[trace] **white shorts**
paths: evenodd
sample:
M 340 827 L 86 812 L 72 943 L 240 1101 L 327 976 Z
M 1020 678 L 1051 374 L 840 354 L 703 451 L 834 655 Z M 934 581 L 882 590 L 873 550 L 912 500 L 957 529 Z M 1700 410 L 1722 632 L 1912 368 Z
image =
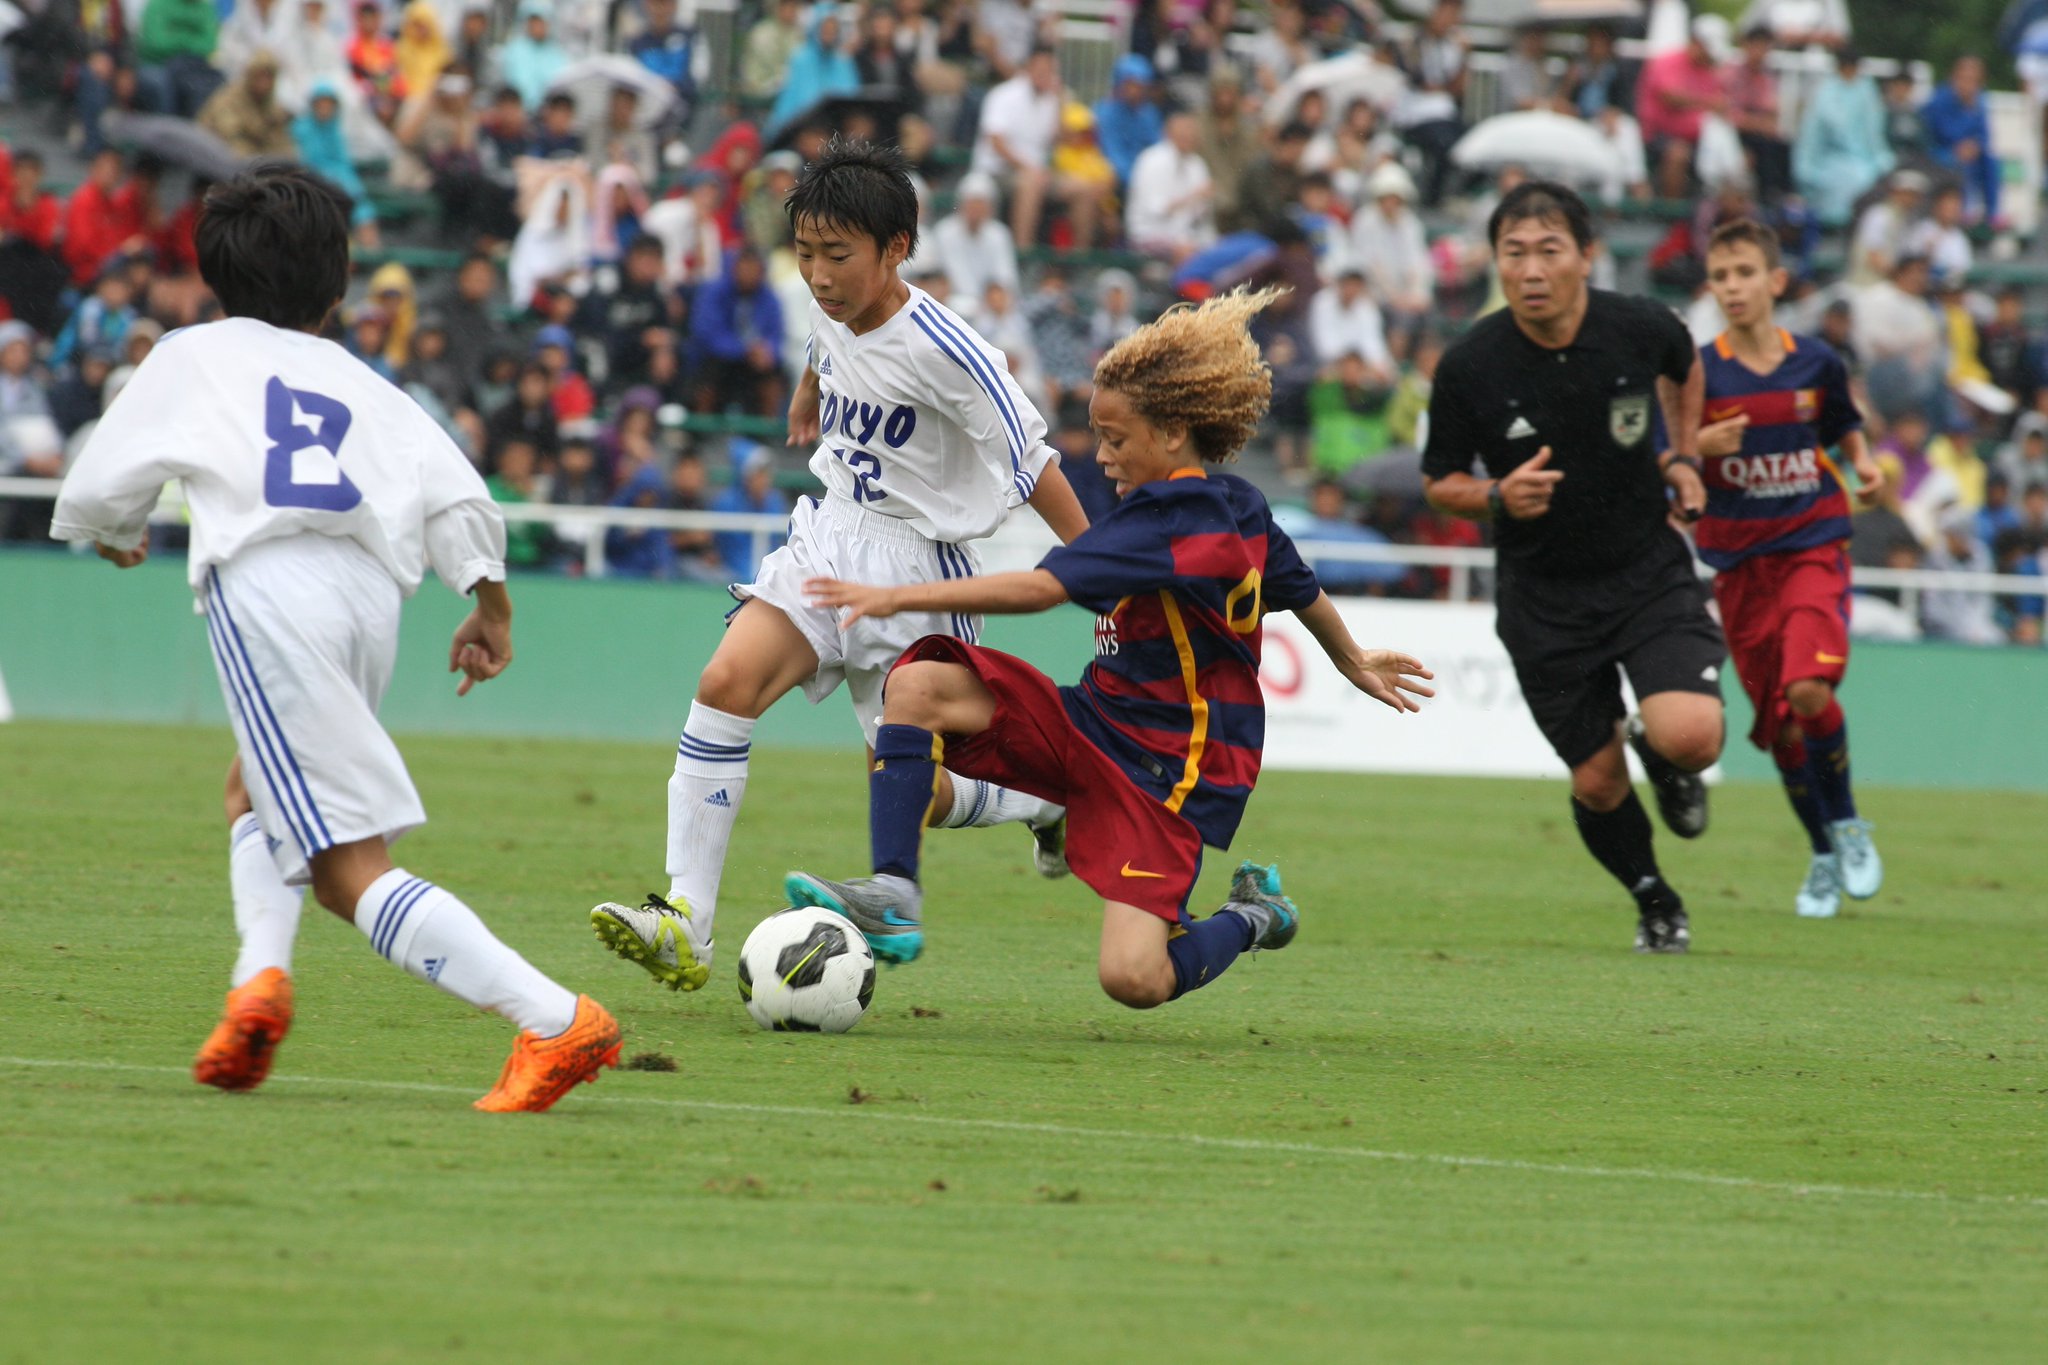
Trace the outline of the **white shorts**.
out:
M 806 696 L 815 705 L 846 683 L 865 742 L 873 745 L 882 710 L 882 689 L 891 668 L 909 646 L 929 634 L 948 635 L 971 643 L 979 639 L 981 616 L 907 612 L 880 621 L 864 617 L 842 631 L 839 610 L 809 606 L 802 591 L 805 581 L 818 576 L 877 586 L 894 586 L 976 576 L 980 559 L 971 547 L 932 541 L 898 519 L 870 512 L 844 497 L 801 498 L 791 519 L 788 542 L 761 561 L 753 584 L 732 586 L 731 593 L 743 602 L 755 598 L 784 612 L 818 654 L 819 670 L 803 685 Z
M 371 554 L 351 540 L 305 535 L 261 543 L 209 572 L 202 607 L 251 802 L 287 884 L 307 883 L 310 857 L 328 848 L 374 837 L 390 841 L 426 822 L 421 803 L 398 751 L 375 717 L 395 664 L 402 593 Z

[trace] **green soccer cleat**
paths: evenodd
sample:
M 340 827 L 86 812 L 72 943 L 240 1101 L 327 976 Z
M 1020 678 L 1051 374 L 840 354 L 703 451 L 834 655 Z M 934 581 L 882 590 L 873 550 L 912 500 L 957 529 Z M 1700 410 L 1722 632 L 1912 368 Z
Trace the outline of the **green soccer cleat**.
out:
M 604 903 L 589 911 L 594 935 L 618 956 L 639 966 L 672 990 L 694 991 L 702 987 L 709 978 L 713 944 L 708 935 L 700 945 L 691 933 L 693 918 L 687 906 L 677 906 L 651 892 L 642 907 L 630 907 L 615 903 Z
M 1299 908 L 1283 893 L 1278 865 L 1260 865 L 1246 860 L 1237 868 L 1232 877 L 1229 902 L 1223 907 L 1240 915 L 1253 926 L 1252 951 L 1282 949 L 1293 941 L 1299 926 Z
M 921 925 L 921 888 L 910 879 L 889 873 L 842 883 L 825 880 L 797 870 L 785 877 L 785 893 L 791 905 L 823 908 L 844 916 L 863 934 L 877 959 L 896 966 L 914 961 L 922 952 L 924 941 Z

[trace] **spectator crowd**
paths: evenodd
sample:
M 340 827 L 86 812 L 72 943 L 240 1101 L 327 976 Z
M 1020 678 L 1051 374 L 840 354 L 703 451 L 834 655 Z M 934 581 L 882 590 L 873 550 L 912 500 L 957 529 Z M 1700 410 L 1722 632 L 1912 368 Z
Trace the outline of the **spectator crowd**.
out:
M 1286 283 L 1294 291 L 1258 324 L 1275 382 L 1268 480 L 1303 535 L 1333 541 L 1480 545 L 1483 528 L 1430 512 L 1416 465 L 1436 360 L 1455 331 L 1498 301 L 1483 226 L 1496 197 L 1523 175 L 1570 169 L 1617 221 L 1653 227 L 1641 266 L 1705 341 L 1718 331 L 1700 249 L 1720 221 L 1754 215 L 1778 232 L 1792 276 L 1788 322 L 1826 336 L 1851 361 L 1893 488 L 1856 526 L 1859 563 L 2038 573 L 2048 535 L 2048 357 L 2018 288 L 1987 295 L 1972 285 L 2011 218 L 1980 58 L 1960 59 L 1938 79 L 1858 56 L 1840 5 L 1757 0 L 1737 25 L 1703 14 L 1648 47 L 1601 25 L 1475 32 L 1457 0 L 1412 19 L 1369 0 L 1142 0 L 1111 6 L 1099 68 L 1072 42 L 1059 7 L 1005 0 L 748 1 L 715 17 L 685 0 L 106 0 L 45 0 L 10 41 L 4 84 L 18 105 L 61 109 L 81 168 L 60 195 L 32 139 L 0 152 L 0 472 L 54 477 L 163 330 L 212 317 L 191 237 L 208 177 L 249 156 L 302 159 L 351 197 L 361 271 L 334 336 L 432 413 L 507 502 L 781 513 L 800 479 L 772 436 L 803 361 L 809 306 L 780 204 L 804 162 L 835 133 L 894 139 L 915 168 L 925 219 L 905 277 L 959 312 L 1002 352 L 1098 511 L 1112 495 L 1089 477 L 1086 408 L 1094 359 L 1161 305 L 1245 283 Z M 753 537 L 613 529 L 599 546 L 610 573 L 723 582 L 751 572 Z M 2040 639 L 2040 601 L 1961 593 L 1893 626 L 1967 640 Z M 1453 155 L 1473 128 L 1501 115 L 1569 121 L 1587 152 L 1570 168 L 1546 164 L 1544 141 L 1515 156 Z M 1424 596 L 1445 592 L 1443 572 L 1329 560 L 1324 577 L 1342 591 Z M 578 572 L 599 531 L 518 523 L 515 562 Z M 37 504 L 0 504 L 0 537 L 39 537 Z

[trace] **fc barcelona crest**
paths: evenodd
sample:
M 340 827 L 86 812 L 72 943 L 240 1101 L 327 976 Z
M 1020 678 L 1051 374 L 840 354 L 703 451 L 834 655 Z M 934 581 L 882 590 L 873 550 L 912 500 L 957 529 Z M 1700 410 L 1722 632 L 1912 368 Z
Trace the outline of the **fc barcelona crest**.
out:
M 1820 390 L 1808 388 L 1794 391 L 1794 400 L 1795 420 L 1800 423 L 1812 423 L 1818 418 L 1820 404 Z
M 1616 397 L 1610 404 L 1610 436 L 1617 446 L 1630 449 L 1640 443 L 1648 433 L 1650 422 L 1650 397 L 1646 394 Z

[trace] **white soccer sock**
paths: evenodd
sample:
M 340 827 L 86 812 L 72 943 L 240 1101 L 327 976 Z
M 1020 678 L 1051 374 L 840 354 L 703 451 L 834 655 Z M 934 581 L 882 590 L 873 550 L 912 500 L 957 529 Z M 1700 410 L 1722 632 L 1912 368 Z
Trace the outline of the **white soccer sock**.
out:
M 301 918 L 303 891 L 287 886 L 271 854 L 268 840 L 253 813 L 245 813 L 231 826 L 230 888 L 240 949 L 231 977 L 231 986 L 239 987 L 261 972 L 274 967 L 289 972 L 293 947 Z
M 746 787 L 751 733 L 757 722 L 694 702 L 679 743 L 675 769 L 669 783 L 669 814 L 666 869 L 671 879 L 669 900 L 689 907 L 696 936 L 710 937 L 724 862 Z
M 410 973 L 475 1006 L 497 1012 L 523 1029 L 547 1038 L 560 1034 L 572 1024 L 578 999 L 496 938 L 470 908 L 448 891 L 395 867 L 373 883 L 356 906 L 355 923 L 381 954 Z
M 1038 827 L 1056 821 L 1064 812 L 1064 808 L 1026 793 L 981 780 L 963 777 L 949 771 L 953 793 L 952 807 L 937 825 L 941 828 L 985 827 L 1012 822 L 1025 822 Z

